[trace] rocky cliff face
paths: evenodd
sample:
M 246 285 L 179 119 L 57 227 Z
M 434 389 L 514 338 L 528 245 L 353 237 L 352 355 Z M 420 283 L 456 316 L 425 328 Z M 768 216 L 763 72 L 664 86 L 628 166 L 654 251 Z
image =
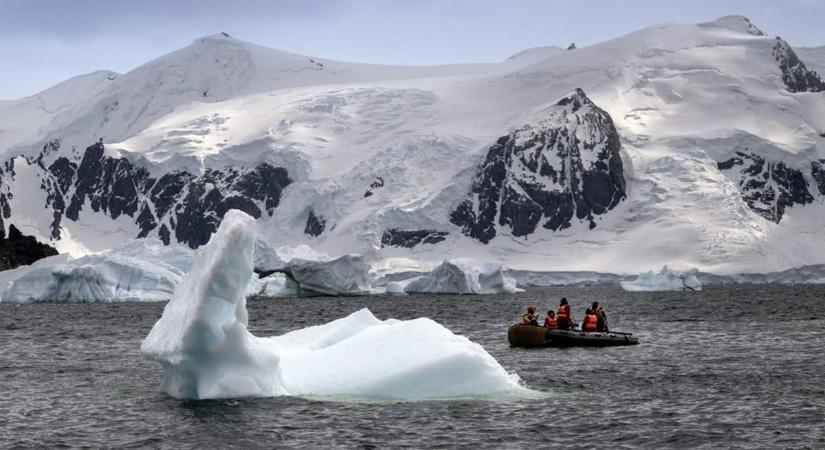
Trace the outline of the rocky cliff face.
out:
M 802 171 L 791 167 L 780 161 L 770 161 L 754 153 L 736 152 L 735 156 L 718 164 L 719 169 L 725 171 L 739 171 L 733 173 L 733 178 L 738 181 L 743 198 L 750 208 L 766 219 L 776 223 L 780 222 L 787 208 L 797 204 L 807 204 L 812 202 L 813 198 L 808 188 L 808 184 Z M 819 167 L 815 161 L 812 165 L 812 176 L 817 180 Z
M 500 138 L 488 151 L 475 176 L 469 196 L 451 213 L 450 222 L 463 228 L 464 234 L 487 244 L 504 228 L 508 228 L 513 235 L 519 237 L 533 234 L 538 226 L 555 231 L 570 227 L 575 220 L 586 221 L 591 229 L 596 226 L 595 216 L 606 214 L 626 197 L 622 160 L 620 156 L 620 139 L 610 116 L 591 101 L 581 89 L 577 89 L 557 102 L 548 112 L 547 117 L 537 123 L 527 125 Z
M 7 239 L 0 237 L 0 270 L 5 270 L 14 268 L 23 265 L 29 265 L 43 258 L 59 254 L 54 248 L 48 245 L 40 243 L 33 237 L 23 235 L 14 225 L 10 225 Z
M 787 42 L 777 37 L 772 52 L 777 62 L 782 73 L 782 79 L 789 92 L 818 92 L 825 91 L 825 83 L 816 72 L 807 68 Z
M 422 244 L 436 244 L 445 240 L 449 233 L 430 229 L 416 230 L 404 230 L 392 228 L 384 231 L 381 240 L 381 246 L 385 247 L 389 246 L 396 247 L 412 248 Z
M 125 158 L 116 158 L 105 155 L 103 144 L 99 142 L 88 147 L 78 161 L 62 156 L 47 166 L 44 162 L 50 153 L 60 147 L 57 141 L 49 143 L 35 160 L 42 188 L 47 194 L 46 208 L 52 210 L 51 239 L 61 239 L 61 225 L 65 220 L 78 221 L 89 211 L 103 213 L 112 219 L 127 215 L 140 229 L 136 238 L 146 237 L 154 233 L 167 244 L 173 239 L 195 248 L 206 243 L 228 210 L 239 209 L 259 219 L 264 213 L 271 216 L 279 205 L 283 189 L 292 182 L 286 170 L 266 163 L 260 163 L 253 167 L 226 167 L 220 170 L 208 169 L 197 175 L 184 171 L 175 171 L 156 176 Z M 9 210 L 6 195 L 18 195 L 13 192 L 4 192 L 0 197 L 0 209 Z M 13 159 L 0 175 L 14 177 Z M 10 217 L 10 212 L 3 211 L 6 218 Z

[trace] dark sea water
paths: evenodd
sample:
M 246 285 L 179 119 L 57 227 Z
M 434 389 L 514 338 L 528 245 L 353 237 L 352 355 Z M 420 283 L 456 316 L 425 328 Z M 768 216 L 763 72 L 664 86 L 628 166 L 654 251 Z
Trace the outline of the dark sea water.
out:
M 525 448 L 529 447 L 604 448 L 825 448 L 825 286 L 761 286 L 712 286 L 699 293 L 627 293 L 612 287 L 535 289 L 515 296 L 429 296 L 289 299 L 259 299 L 250 302 L 250 330 L 257 335 L 272 335 L 338 318 L 367 306 L 380 318 L 429 317 L 483 345 L 506 368 L 519 374 L 529 387 L 549 394 L 541 398 L 500 401 L 438 401 L 378 404 L 330 402 L 293 398 L 181 401 L 159 394 L 160 366 L 142 359 L 139 344 L 162 312 L 163 304 L 45 304 L 16 306 L 0 303 L 0 447 L 299 448 Z M 637 333 L 642 344 L 635 347 L 521 350 L 508 347 L 505 332 L 528 302 L 545 311 L 563 295 L 570 299 L 577 319 L 591 299 L 606 305 L 612 328 Z

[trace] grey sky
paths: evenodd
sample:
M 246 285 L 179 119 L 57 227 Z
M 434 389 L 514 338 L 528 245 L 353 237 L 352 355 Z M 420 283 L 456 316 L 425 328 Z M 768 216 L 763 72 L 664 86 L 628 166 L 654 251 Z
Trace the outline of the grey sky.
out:
M 34 93 L 75 75 L 105 68 L 123 73 L 153 58 L 186 45 L 198 37 L 224 30 L 237 38 L 288 51 L 342 60 L 395 64 L 427 64 L 457 62 L 495 61 L 526 48 L 543 45 L 592 44 L 658 23 L 707 21 L 727 14 L 743 14 L 769 35 L 780 35 L 794 46 L 825 46 L 825 0 L 692 0 L 688 1 L 534 0 L 417 0 L 413 1 L 367 0 L 132 0 L 0 0 L 0 53 L 5 61 L 0 74 L 0 99 L 17 98 Z

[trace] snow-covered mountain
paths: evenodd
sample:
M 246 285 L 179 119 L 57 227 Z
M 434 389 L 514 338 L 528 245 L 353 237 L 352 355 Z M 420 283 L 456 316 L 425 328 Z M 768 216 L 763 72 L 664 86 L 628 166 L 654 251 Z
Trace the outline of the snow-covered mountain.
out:
M 4 229 L 11 224 L 62 251 L 77 253 L 102 250 L 133 237 L 157 237 L 165 242 L 180 241 L 194 247 L 204 244 L 230 208 L 242 209 L 257 219 L 262 234 L 271 247 L 306 245 L 329 256 L 362 251 L 375 261 L 405 258 L 436 262 L 448 257 L 499 261 L 518 269 L 635 272 L 670 265 L 689 265 L 713 272 L 772 271 L 825 262 L 825 84 L 815 70 L 822 60 L 805 61 L 817 48 L 798 53 L 785 41 L 766 35 L 743 17 L 733 16 L 702 24 L 656 26 L 596 45 L 569 50 L 553 47 L 532 48 L 496 64 L 408 67 L 347 63 L 281 52 L 241 41 L 224 34 L 209 36 L 122 75 L 104 71 L 77 77 L 32 97 L 0 103 L 1 206 Z

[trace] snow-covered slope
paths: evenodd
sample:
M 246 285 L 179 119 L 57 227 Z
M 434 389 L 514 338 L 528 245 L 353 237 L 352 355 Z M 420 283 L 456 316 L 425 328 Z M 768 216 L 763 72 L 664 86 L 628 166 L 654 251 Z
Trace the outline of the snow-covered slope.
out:
M 496 64 L 425 67 L 396 67 L 345 63 L 280 52 L 220 35 L 207 37 L 123 75 L 92 78 L 77 85 L 76 96 L 57 95 L 55 112 L 36 111 L 30 125 L 0 135 L 0 151 L 5 151 L 0 198 L 3 220 L 63 250 L 79 253 L 110 247 L 125 238 L 149 236 L 197 247 L 205 243 L 229 208 L 240 208 L 256 218 L 269 247 L 305 245 L 331 256 L 365 252 L 369 261 L 407 257 L 435 264 L 445 259 L 496 260 L 516 269 L 637 273 L 673 263 L 720 273 L 773 271 L 822 262 L 825 249 L 825 83 L 787 42 L 766 35 L 742 16 L 730 16 L 709 23 L 654 26 L 607 42 L 569 51 L 553 48 L 530 49 Z M 30 99 L 0 103 L 0 118 L 12 117 L 14 104 L 36 109 Z

